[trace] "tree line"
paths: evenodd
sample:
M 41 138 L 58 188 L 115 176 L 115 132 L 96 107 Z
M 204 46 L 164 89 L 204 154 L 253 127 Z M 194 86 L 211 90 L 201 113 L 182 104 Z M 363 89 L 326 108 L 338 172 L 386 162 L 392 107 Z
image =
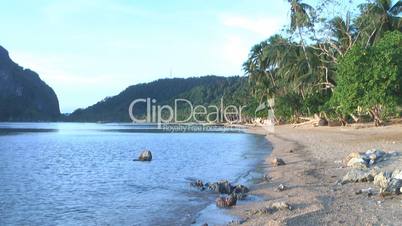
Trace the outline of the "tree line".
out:
M 402 20 L 400 16 L 402 11 L 402 0 L 393 5 L 391 0 L 379 0 L 367 1 L 361 4 L 356 8 L 345 10 L 351 2 L 335 0 L 322 0 L 314 7 L 301 0 L 288 0 L 290 8 L 289 24 L 280 32 L 257 44 L 251 48 L 248 58 L 243 65 L 243 69 L 249 78 L 251 94 L 261 103 L 268 102 L 270 98 L 275 98 L 275 113 L 277 121 L 298 122 L 302 116 L 309 116 L 317 114 L 328 119 L 339 120 L 343 124 L 354 122 L 373 120 L 376 125 L 381 125 L 387 118 L 401 116 L 402 96 Z

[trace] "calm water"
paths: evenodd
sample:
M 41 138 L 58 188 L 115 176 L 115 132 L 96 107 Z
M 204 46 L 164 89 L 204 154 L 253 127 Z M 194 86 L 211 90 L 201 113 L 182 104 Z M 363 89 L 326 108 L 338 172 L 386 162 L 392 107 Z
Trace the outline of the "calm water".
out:
M 261 136 L 242 133 L 156 133 L 147 131 L 148 126 L 136 126 L 119 124 L 29 123 L 0 123 L 0 225 L 169 225 L 187 224 L 193 220 L 197 212 L 209 205 L 215 197 L 211 194 L 194 190 L 188 186 L 188 178 L 199 178 L 205 181 L 214 181 L 225 178 L 231 181 L 244 181 L 250 171 L 268 150 L 265 139 Z M 143 148 L 151 149 L 154 158 L 152 162 L 132 162 Z

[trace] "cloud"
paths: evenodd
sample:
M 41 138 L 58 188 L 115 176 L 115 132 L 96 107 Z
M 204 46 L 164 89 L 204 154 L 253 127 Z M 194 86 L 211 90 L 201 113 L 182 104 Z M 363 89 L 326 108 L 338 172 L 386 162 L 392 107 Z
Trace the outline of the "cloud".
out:
M 233 68 L 234 67 L 238 68 L 240 70 L 242 64 L 247 57 L 249 49 L 249 43 L 244 39 L 239 36 L 235 35 L 228 35 L 225 40 L 223 47 L 223 51 L 222 52 L 224 60 Z
M 232 28 L 238 29 L 249 32 L 259 35 L 267 37 L 279 31 L 283 25 L 285 25 L 285 18 L 279 17 L 260 17 L 252 18 L 243 16 L 225 15 L 221 15 L 221 23 L 225 26 Z

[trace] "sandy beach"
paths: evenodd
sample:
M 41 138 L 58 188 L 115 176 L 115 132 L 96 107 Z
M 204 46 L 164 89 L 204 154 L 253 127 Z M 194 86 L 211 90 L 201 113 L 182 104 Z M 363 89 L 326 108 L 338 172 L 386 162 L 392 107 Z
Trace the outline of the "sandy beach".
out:
M 400 225 L 402 221 L 402 195 L 395 195 L 383 197 L 378 194 L 379 190 L 372 182 L 352 183 L 341 185 L 337 183 L 350 169 L 340 162 L 351 152 L 364 152 L 369 149 L 377 148 L 387 152 L 396 151 L 400 154 L 394 158 L 381 162 L 378 166 L 382 170 L 402 169 L 402 125 L 398 124 L 390 126 L 376 128 L 371 126 L 337 127 L 319 127 L 315 128 L 310 126 L 295 128 L 291 125 L 277 126 L 274 133 L 268 134 L 262 129 L 258 127 L 250 128 L 250 132 L 264 134 L 274 147 L 272 153 L 265 161 L 266 175 L 272 178 L 269 182 L 265 182 L 255 185 L 251 193 L 262 197 L 262 201 L 253 202 L 236 206 L 229 212 L 239 216 L 243 219 L 240 225 Z M 293 210 L 281 210 L 271 213 L 257 213 L 258 209 L 269 207 L 272 203 L 281 201 L 287 202 Z M 286 162 L 285 166 L 271 167 L 271 160 L 275 157 L 281 158 Z M 374 188 L 374 196 L 369 196 L 365 194 L 355 194 L 360 189 L 370 188 Z M 277 188 L 280 183 L 289 188 L 280 192 Z

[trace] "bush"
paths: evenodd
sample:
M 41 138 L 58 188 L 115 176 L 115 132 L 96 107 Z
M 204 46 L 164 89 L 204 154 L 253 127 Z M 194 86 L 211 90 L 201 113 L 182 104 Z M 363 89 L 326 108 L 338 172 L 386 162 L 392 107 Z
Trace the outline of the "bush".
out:
M 401 97 L 402 77 L 402 33 L 398 31 L 386 33 L 382 39 L 373 47 L 365 48 L 361 46 L 355 46 L 342 58 L 337 66 L 337 86 L 331 99 L 330 104 L 335 110 L 339 114 L 344 118 L 349 115 L 367 111 L 374 119 L 377 126 L 384 119 L 391 115 L 395 115 L 397 105 L 402 103 Z

